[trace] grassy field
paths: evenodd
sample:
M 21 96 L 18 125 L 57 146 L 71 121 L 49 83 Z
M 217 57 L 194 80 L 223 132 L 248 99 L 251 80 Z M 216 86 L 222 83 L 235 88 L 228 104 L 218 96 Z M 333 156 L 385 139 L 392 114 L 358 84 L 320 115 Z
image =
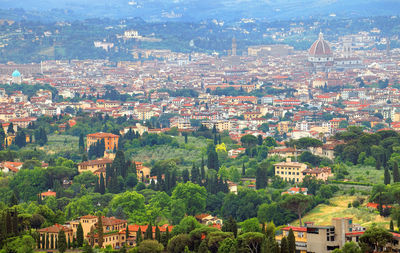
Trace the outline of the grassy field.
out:
M 79 137 L 67 135 L 60 135 L 54 134 L 52 135 L 48 135 L 48 143 L 42 147 L 38 147 L 38 149 L 45 151 L 46 153 L 50 155 L 61 152 L 62 151 L 74 151 L 78 152 L 79 146 L 78 148 Z
M 379 183 L 383 183 L 384 177 L 384 170 L 377 170 L 373 167 L 363 166 L 352 166 L 348 168 L 349 175 L 345 177 L 347 178 L 351 181 L 367 183 L 372 183 L 374 184 Z
M 390 219 L 382 217 L 378 213 L 369 211 L 365 206 L 367 201 L 359 208 L 348 208 L 348 204 L 357 198 L 356 196 L 339 196 L 331 199 L 329 205 L 323 204 L 319 205 L 313 209 L 303 217 L 303 222 L 307 221 L 311 221 L 318 225 L 330 225 L 332 218 L 343 217 L 349 217 L 353 218 L 353 223 L 356 223 L 366 227 L 369 227 L 373 222 L 386 227 L 389 228 Z M 299 225 L 299 221 L 297 220 L 292 224 Z

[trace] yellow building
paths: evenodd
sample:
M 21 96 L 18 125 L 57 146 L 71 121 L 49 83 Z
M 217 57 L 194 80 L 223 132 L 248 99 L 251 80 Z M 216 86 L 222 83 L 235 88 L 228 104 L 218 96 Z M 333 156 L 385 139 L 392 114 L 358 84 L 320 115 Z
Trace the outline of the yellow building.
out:
M 58 224 L 45 228 L 39 229 L 37 232 L 39 233 L 41 242 L 40 244 L 40 248 L 43 249 L 57 249 L 56 243 L 58 240 L 58 236 L 60 231 L 63 230 L 65 234 L 67 243 L 73 241 L 73 230 L 69 227 Z M 48 240 L 46 239 L 47 237 L 50 242 L 53 241 L 53 243 L 48 243 L 44 244 L 43 239 Z M 45 246 L 48 245 L 48 247 Z
M 214 125 L 219 132 L 227 131 L 231 131 L 231 126 L 230 121 L 226 120 L 220 120 L 216 121 L 211 121 L 203 122 L 202 125 L 203 125 L 210 129 L 213 129 Z
M 307 228 L 305 227 L 294 227 L 290 226 L 281 228 L 279 234 L 278 232 L 275 238 L 278 243 L 280 244 L 283 237 L 288 237 L 290 229 L 292 229 L 295 238 L 296 246 L 296 252 L 301 253 L 306 253 L 307 251 Z
M 245 120 L 251 120 L 255 119 L 260 118 L 263 116 L 261 112 L 246 112 L 242 114 L 244 115 L 243 116 Z
M 108 133 L 99 132 L 99 133 L 88 134 L 87 137 L 86 142 L 87 140 L 87 150 L 89 150 L 90 146 L 98 142 L 99 141 L 104 140 L 105 146 L 105 151 L 114 150 L 114 148 L 118 149 L 118 145 L 119 135 Z
M 283 122 L 279 122 L 277 126 L 277 131 L 278 129 L 279 134 L 288 133 L 289 131 L 289 126 L 290 122 L 288 121 L 281 121 Z
M 303 174 L 302 172 L 307 169 L 307 165 L 303 163 L 293 162 L 292 163 L 291 158 L 287 158 L 285 162 L 276 163 L 274 166 L 275 170 L 275 176 L 278 176 L 282 178 L 286 181 L 298 182 L 302 182 L 303 178 Z

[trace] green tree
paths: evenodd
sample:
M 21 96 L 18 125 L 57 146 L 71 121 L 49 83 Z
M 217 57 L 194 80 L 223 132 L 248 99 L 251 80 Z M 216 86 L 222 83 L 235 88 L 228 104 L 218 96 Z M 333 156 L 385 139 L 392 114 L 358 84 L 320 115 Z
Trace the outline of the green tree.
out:
M 394 231 L 394 225 L 393 220 L 390 220 L 390 230 L 393 231 Z
M 103 173 L 100 173 L 100 177 L 99 188 L 99 193 L 103 195 L 104 193 L 105 195 L 105 183 Z
M 11 121 L 7 129 L 7 134 L 14 134 L 15 133 L 13 124 Z
M 126 192 L 115 195 L 114 196 L 110 203 L 110 206 L 114 213 L 118 209 L 116 208 L 122 209 L 123 213 L 129 218 L 131 222 L 138 223 L 147 221 L 146 217 L 145 206 L 144 200 L 145 202 L 144 196 L 140 194 L 135 191 L 126 191 Z
M 289 249 L 288 239 L 285 237 L 283 237 L 281 241 L 281 249 L 280 253 L 288 253 L 290 252 Z
M 366 230 L 362 236 L 360 238 L 360 242 L 359 242 L 363 253 L 364 252 L 371 252 L 382 251 L 385 246 L 392 241 L 393 237 L 393 235 L 384 228 L 380 227 L 379 227 L 375 224 L 373 224 L 370 228 Z
M 242 142 L 243 147 L 247 148 L 251 148 L 256 146 L 258 142 L 257 136 L 256 138 L 254 135 L 247 134 L 247 135 L 242 136 L 240 140 L 241 144 Z
M 160 253 L 164 251 L 164 246 L 160 243 L 154 240 L 145 240 L 141 242 L 137 249 L 137 252 L 140 253 Z
M 99 214 L 98 219 L 96 226 L 98 237 L 98 244 L 100 248 L 102 248 L 104 240 L 103 224 L 102 220 L 102 216 L 100 215 Z
M 82 247 L 83 245 L 84 239 L 84 235 L 83 228 L 81 223 L 79 223 L 77 229 L 76 235 L 77 239 L 77 245 L 78 247 Z
M 149 223 L 145 232 L 144 239 L 147 240 L 153 240 L 152 224 L 150 223 Z
M 390 184 L 390 173 L 388 169 L 389 168 L 385 168 L 384 173 L 384 184 L 386 185 Z
M 238 230 L 236 221 L 232 216 L 228 216 L 230 217 L 223 223 L 222 230 L 224 232 L 232 232 L 234 235 L 234 237 L 237 237 L 237 230 Z
M 218 249 L 218 253 L 231 253 L 236 252 L 237 245 L 237 241 L 234 239 L 229 237 L 225 239 L 220 243 L 220 245 Z
M 237 240 L 238 244 L 238 252 L 262 252 L 262 248 L 263 242 L 264 244 L 265 237 L 262 233 L 256 232 L 249 232 L 238 236 Z
M 170 253 L 183 252 L 185 251 L 185 247 L 190 246 L 191 240 L 188 234 L 180 234 L 171 238 L 168 243 L 167 250 Z
M 140 245 L 140 244 L 142 240 L 142 232 L 140 226 L 139 227 L 139 228 L 137 232 L 136 233 L 136 245 Z
M 392 167 L 393 173 L 393 182 L 400 182 L 400 176 L 397 162 L 394 162 L 393 165 L 393 169 Z
M 263 162 L 257 166 L 256 171 L 256 189 L 263 189 L 267 187 L 268 178 L 267 177 L 267 171 L 269 163 Z
M 79 150 L 82 154 L 83 153 L 85 149 L 84 138 L 84 136 L 82 132 L 79 137 Z
M 67 245 L 66 236 L 64 230 L 60 230 L 60 232 L 58 234 L 58 240 L 57 247 L 60 253 L 64 253 L 67 249 Z
M 125 234 L 125 246 L 127 243 L 130 235 L 129 226 L 127 223 Z
M 241 229 L 241 230 L 243 233 L 254 232 L 261 232 L 261 229 L 260 224 L 257 218 L 250 218 L 252 219 L 248 219 L 240 223 Z
M 292 229 L 290 227 L 289 233 L 287 238 L 288 242 L 289 253 L 295 253 L 296 249 L 296 243 L 294 234 Z
M 179 183 L 174 190 L 171 197 L 172 201 L 177 200 L 182 200 L 185 206 L 185 213 L 192 215 L 203 212 L 206 206 L 206 199 L 207 193 L 205 188 L 191 182 L 185 183 Z
M 332 252 L 335 253 L 362 253 L 362 252 L 360 248 L 357 243 L 353 242 L 346 242 L 342 248 L 343 249 L 336 249 Z
M 298 215 L 300 226 L 302 223 L 302 215 L 304 212 L 310 205 L 312 201 L 311 197 L 301 194 L 295 194 L 293 195 L 287 195 L 281 203 L 281 206 L 291 211 L 296 213 Z
M 8 238 L 7 243 L 3 245 L 3 251 L 1 252 L 29 253 L 33 253 L 35 248 L 35 240 L 29 235 L 23 235 L 19 237 Z

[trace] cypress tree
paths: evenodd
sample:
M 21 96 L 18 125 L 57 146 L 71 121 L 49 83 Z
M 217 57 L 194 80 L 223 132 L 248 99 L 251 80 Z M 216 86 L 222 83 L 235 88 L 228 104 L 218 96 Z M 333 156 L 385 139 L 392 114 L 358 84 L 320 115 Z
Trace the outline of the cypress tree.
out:
M 394 231 L 394 225 L 393 220 L 390 220 L 390 230 L 393 231 Z
M 52 233 L 50 237 L 51 238 L 50 241 L 50 248 L 52 249 L 56 248 L 54 246 L 54 237 Z
M 81 224 L 80 222 L 77 228 L 77 234 L 76 232 L 77 238 L 76 237 L 77 241 L 77 245 L 78 247 L 82 247 L 83 245 L 84 239 L 84 235 L 83 228 Z
M 151 222 L 150 222 L 145 233 L 145 240 L 153 240 L 152 226 Z
M 84 136 L 82 132 L 79 137 L 79 148 L 80 152 L 84 152 L 85 148 L 84 140 Z
M 237 224 L 236 220 L 231 216 L 230 216 L 227 221 L 224 222 L 222 227 L 222 231 L 225 232 L 232 232 L 236 238 L 237 236 L 237 230 L 238 232 Z
M 126 245 L 129 237 L 130 231 L 129 233 L 129 228 L 128 223 L 126 227 L 125 238 L 125 243 Z
M 103 195 L 105 192 L 105 183 L 103 175 L 103 173 L 101 173 L 100 176 L 99 192 L 99 193 Z
M 174 188 L 176 186 L 177 178 L 177 172 L 175 168 L 172 172 L 171 177 L 170 189 Z
M 296 250 L 295 237 L 292 229 L 290 229 L 289 232 L 288 237 L 287 237 L 289 249 L 289 253 L 295 253 Z
M 161 235 L 159 227 L 156 225 L 155 234 L 155 239 L 159 242 L 161 242 Z
M 256 173 L 256 189 L 262 189 L 266 188 L 267 184 L 267 173 L 266 168 L 259 166 L 257 166 Z
M 283 237 L 281 241 L 281 251 L 279 252 L 284 253 L 289 253 L 289 248 L 288 241 L 286 237 Z
M 398 216 L 397 221 L 397 225 L 399 231 L 400 229 L 400 216 Z
M 41 236 L 39 235 L 37 239 L 37 248 L 40 249 L 41 247 Z
M 76 237 L 73 237 L 72 246 L 73 250 L 74 249 L 78 246 L 77 245 Z
M 41 244 L 41 248 L 44 249 L 46 248 L 46 241 L 45 234 L 42 234 Z
M 381 162 L 379 158 L 376 160 L 376 170 L 380 170 L 381 168 Z
M 60 253 L 64 253 L 65 252 L 67 248 L 67 244 L 65 232 L 62 230 L 61 229 L 58 235 L 58 240 L 57 245 L 58 243 L 57 247 Z
M 124 153 L 124 152 L 120 150 L 118 151 L 117 151 L 114 159 L 112 165 L 112 167 L 116 173 L 116 176 L 121 176 L 125 178 L 127 173 L 125 158 Z
M 103 228 L 102 217 L 100 214 L 98 217 L 97 227 L 96 225 L 98 236 L 98 244 L 100 248 L 102 248 L 104 240 L 103 235 Z
M 390 177 L 390 173 L 388 169 L 389 168 L 385 168 L 384 173 L 384 184 L 386 185 L 390 184 L 390 179 L 391 181 Z
M 68 237 L 67 246 L 68 250 L 69 249 L 72 247 L 70 239 L 70 237 Z
M 136 246 L 138 246 L 142 240 L 142 233 L 140 225 L 139 228 L 136 234 Z
M 49 250 L 49 235 L 50 234 L 46 233 L 46 246 L 45 244 L 47 250 L 48 248 Z
M 189 171 L 186 169 L 185 168 L 182 172 L 182 178 L 184 183 L 188 182 L 189 180 Z
M 191 171 L 191 181 L 194 183 L 198 183 L 200 182 L 199 177 L 200 177 L 198 168 L 196 167 L 194 163 L 193 164 Z
M 7 134 L 14 134 L 15 133 L 13 125 L 13 123 L 11 122 L 8 127 L 7 132 Z
M 258 144 L 260 147 L 263 143 L 263 140 L 262 135 L 258 135 L 257 138 Z
M 393 167 L 393 182 L 400 182 L 400 176 L 397 162 L 394 162 Z
M 187 132 L 184 136 L 184 139 L 186 145 L 188 142 L 188 135 Z
M 215 133 L 214 135 L 214 145 L 217 145 L 218 143 L 217 135 Z
M 99 193 L 100 191 L 99 180 L 97 179 L 95 183 L 95 185 L 94 192 L 95 192 Z
M 201 166 L 200 168 L 201 176 L 201 180 L 204 180 L 205 178 L 205 168 L 204 157 L 202 156 Z

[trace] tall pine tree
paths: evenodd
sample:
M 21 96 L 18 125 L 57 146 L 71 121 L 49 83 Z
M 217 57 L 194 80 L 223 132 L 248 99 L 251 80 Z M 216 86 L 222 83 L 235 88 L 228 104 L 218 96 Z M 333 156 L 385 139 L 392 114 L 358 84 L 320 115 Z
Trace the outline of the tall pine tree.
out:
M 83 153 L 85 149 L 84 138 L 84 136 L 82 132 L 79 137 L 79 150 L 82 154 Z
M 100 248 L 102 248 L 104 240 L 103 225 L 102 221 L 102 217 L 100 214 L 98 217 L 97 225 L 96 225 L 98 237 L 98 244 Z
M 400 176 L 397 162 L 394 162 L 393 167 L 393 182 L 400 182 Z
M 84 235 L 83 228 L 81 223 L 78 224 L 76 235 L 77 237 L 77 245 L 78 247 L 82 247 L 83 245 L 84 239 Z
M 104 177 L 102 172 L 100 175 L 99 191 L 99 193 L 103 195 L 104 193 L 105 195 L 105 182 Z
M 289 253 L 295 253 L 296 250 L 295 237 L 292 229 L 290 229 L 289 232 L 288 237 L 287 237 L 289 249 Z
M 389 168 L 385 168 L 384 173 L 384 184 L 386 185 L 390 184 L 391 179 L 390 177 L 390 173 L 388 169 Z
M 60 230 L 60 231 L 58 235 L 57 247 L 60 253 L 64 253 L 65 252 L 67 248 L 67 244 L 66 237 L 64 230 Z

